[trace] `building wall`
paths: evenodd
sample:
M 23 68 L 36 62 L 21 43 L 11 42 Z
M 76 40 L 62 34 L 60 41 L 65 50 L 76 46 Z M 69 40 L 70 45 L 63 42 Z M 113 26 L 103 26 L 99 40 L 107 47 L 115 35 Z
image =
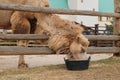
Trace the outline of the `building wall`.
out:
M 99 0 L 99 12 L 114 12 L 114 0 Z M 105 24 L 111 25 L 111 20 L 112 22 L 113 18 L 108 17 L 110 18 L 104 17 L 99 18 L 102 20 L 99 21 L 99 25 L 104 26 L 105 26 Z
M 98 0 L 92 0 L 92 3 L 91 0 L 78 0 L 78 9 L 81 10 L 90 10 L 91 11 L 95 9 L 95 11 L 98 11 Z
M 68 8 L 72 9 L 76 9 L 78 5 L 79 9 L 84 10 L 93 10 L 94 7 L 96 11 L 103 12 L 114 12 L 114 0 L 92 0 L 92 3 L 91 0 L 49 0 L 51 4 L 51 7 L 54 8 L 61 8 L 68 9 Z M 69 8 L 68 6 L 69 4 Z
M 68 9 L 69 8 L 68 5 L 68 0 L 49 0 L 50 4 L 50 7 L 53 8 L 57 8 Z M 69 15 L 61 15 L 59 14 L 60 17 L 65 19 L 69 19 Z
M 78 0 L 78 10 L 82 10 L 93 11 L 98 11 L 98 0 L 92 0 L 92 3 L 91 0 L 82 0 L 84 1 Z M 85 25 L 90 26 L 95 26 L 93 25 L 98 24 L 98 17 L 96 16 L 84 16 L 81 15 L 77 16 L 77 22 L 82 23 Z M 94 4 L 94 5 L 93 6 L 93 4 Z
M 67 1 L 69 0 L 49 0 L 51 5 L 51 8 L 59 8 L 68 9 L 68 2 Z
M 114 12 L 114 0 L 99 0 L 99 11 L 102 12 Z
M 114 0 L 91 0 L 93 1 L 89 0 L 49 0 L 51 4 L 51 7 L 54 8 L 59 8 L 68 9 L 83 10 L 95 11 L 104 12 L 114 12 Z M 76 15 L 78 16 L 74 15 L 60 15 L 61 17 L 67 19 L 79 22 L 79 23 L 83 23 L 84 25 L 93 26 L 94 26 L 94 25 L 99 23 L 98 18 L 97 16 L 93 17 L 94 16 L 88 16 Z M 102 20 L 106 21 L 106 18 L 105 17 L 101 19 L 104 19 Z

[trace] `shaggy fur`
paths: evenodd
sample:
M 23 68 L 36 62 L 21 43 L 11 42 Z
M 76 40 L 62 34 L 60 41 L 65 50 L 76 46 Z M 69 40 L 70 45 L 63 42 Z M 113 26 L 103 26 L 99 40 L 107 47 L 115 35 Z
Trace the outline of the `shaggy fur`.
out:
M 45 34 L 49 36 L 50 36 L 49 42 L 48 43 L 49 47 L 58 53 L 67 53 L 73 56 L 75 58 L 73 59 L 77 59 L 78 58 L 73 55 L 79 54 L 83 51 L 88 47 L 88 42 L 84 36 L 78 34 L 82 34 L 83 30 L 83 29 L 80 25 L 76 24 L 75 23 L 68 20 L 61 19 L 60 17 L 54 14 L 38 13 L 39 14 L 25 12 L 15 11 L 16 12 L 12 11 L 9 14 L 8 18 L 9 20 L 7 20 L 6 24 L 10 22 L 11 22 L 12 30 L 13 28 L 13 33 L 18 34 L 27 34 L 32 33 L 41 34 Z M 21 2 L 19 3 L 24 4 L 35 6 L 42 6 L 49 7 L 49 3 L 48 0 L 20 0 Z M 23 40 L 22 41 L 18 41 L 18 45 L 21 46 L 27 46 L 28 42 L 29 41 Z M 20 56 L 19 64 L 23 65 L 25 63 L 24 60 L 24 55 Z M 11 1 L 9 0 L 8 0 L 9 2 Z M 10 18 L 11 16 L 11 20 Z M 37 23 L 38 21 L 38 25 Z M 10 26 L 9 24 L 8 26 Z M 37 24 L 37 28 L 36 26 Z M 34 31 L 35 29 L 35 33 Z
M 36 29 L 37 21 L 36 16 L 35 18 L 35 13 L 28 12 L 12 11 L 6 11 L 0 10 L 0 16 L 2 20 L 0 20 L 0 28 L 7 29 L 12 28 L 14 34 L 25 34 L 34 33 L 35 29 Z M 0 0 L 1 3 L 9 3 L 22 4 L 34 6 L 36 6 L 49 7 L 50 5 L 49 6 L 49 1 L 47 0 Z M 19 68 L 26 67 L 28 66 L 25 64 L 24 57 L 22 54 L 19 58 Z M 26 40 L 18 40 L 17 43 L 18 46 L 23 46 L 27 47 L 28 43 L 28 41 Z
M 37 21 L 41 22 L 37 25 L 39 25 L 36 30 L 36 33 L 39 34 L 44 34 L 44 33 L 50 36 L 49 40 L 48 41 L 48 46 L 57 53 L 66 53 L 68 54 L 68 58 L 70 58 L 72 55 L 72 59 L 78 59 L 80 58 L 79 55 L 84 52 L 85 52 L 85 51 L 87 48 L 89 44 L 89 41 L 82 35 L 83 29 L 80 25 L 75 23 L 68 20 L 61 19 L 60 17 L 54 14 L 49 14 L 41 13 L 37 16 L 41 17 L 37 19 L 39 20 Z
M 49 7 L 50 5 L 48 0 L 0 0 L 0 3 L 15 4 L 22 4 L 36 6 L 40 6 Z M 11 25 L 10 21 L 11 15 L 15 12 L 11 10 L 11 11 L 4 10 L 0 10 L 0 29 L 11 29 Z
M 49 48 L 53 49 L 56 53 L 62 53 L 63 52 L 64 53 L 63 50 L 62 50 L 62 48 L 65 48 L 69 46 L 70 43 L 69 43 L 69 39 L 61 35 L 57 34 L 56 35 L 52 35 L 48 41 L 48 46 L 49 46 Z M 61 51 L 63 51 L 61 52 Z
M 53 35 L 57 33 L 57 34 L 64 35 L 68 35 L 68 34 L 72 36 L 74 36 L 78 34 L 83 32 L 83 28 L 81 27 L 79 26 L 81 25 L 78 25 L 68 20 L 61 19 L 60 17 L 54 14 L 49 14 L 42 13 L 38 14 L 39 19 L 38 17 L 38 20 L 39 24 L 38 25 L 38 29 L 36 29 L 36 33 L 39 34 L 40 29 L 42 29 L 46 32 L 48 32 L 48 34 Z

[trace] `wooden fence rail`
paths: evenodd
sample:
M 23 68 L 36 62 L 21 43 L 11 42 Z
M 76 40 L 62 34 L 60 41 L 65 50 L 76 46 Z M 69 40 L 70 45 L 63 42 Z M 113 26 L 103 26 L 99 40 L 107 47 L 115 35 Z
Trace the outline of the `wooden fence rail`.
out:
M 35 34 L 0 34 L 0 39 L 7 40 L 35 40 L 44 39 L 48 39 L 48 36 Z M 111 40 L 115 41 L 116 40 L 120 40 L 120 36 L 118 35 L 84 35 L 90 40 Z
M 84 35 L 90 40 L 107 40 L 105 41 L 110 40 L 115 41 L 120 40 L 120 36 L 118 35 Z
M 107 13 L 92 11 L 75 10 L 58 9 L 54 9 L 45 7 L 35 7 L 26 5 L 12 4 L 6 4 L 0 3 L 0 10 L 5 10 L 22 11 L 34 12 L 38 13 L 42 12 L 55 14 L 59 14 L 76 15 L 83 15 L 94 16 L 98 16 L 111 17 L 120 18 L 120 14 L 118 13 Z M 52 50 L 45 46 L 37 47 L 26 47 L 10 46 L 0 46 L 0 55 L 38 55 L 42 54 L 47 55 L 45 54 L 50 54 L 55 53 Z M 23 34 L 25 35 L 21 34 L 0 34 L 0 39 L 7 40 L 35 40 L 44 39 L 48 39 L 48 37 L 44 35 L 30 34 Z M 120 48 L 118 47 L 89 47 L 87 51 L 89 53 L 95 53 L 93 54 L 98 53 L 96 54 L 101 53 L 115 53 L 120 52 Z M 116 39 L 116 41 L 120 40 L 120 36 L 114 35 L 86 35 L 86 37 L 90 40 L 111 40 L 115 41 Z
M 0 34 L 0 39 L 7 40 L 35 40 L 44 39 L 48 39 L 48 36 L 35 34 Z
M 44 46 L 38 47 L 25 47 L 11 46 L 0 46 L 0 55 L 51 55 L 55 53 L 50 49 L 49 48 Z M 99 54 L 104 53 L 115 53 L 120 52 L 120 51 L 119 47 L 89 47 L 87 51 L 88 53 L 93 54 L 98 54 L 101 53 Z
M 113 17 L 120 17 L 120 14 L 118 13 L 106 13 L 102 12 L 90 11 L 78 10 L 74 10 L 60 9 L 55 9 L 44 7 L 35 7 L 26 5 L 14 4 L 8 4 L 0 3 L 0 9 L 2 10 L 6 10 L 21 11 L 36 12 L 38 13 L 39 11 L 39 13 L 42 12 L 48 13 L 59 14 L 76 15 L 83 15 L 94 16 L 98 16 Z

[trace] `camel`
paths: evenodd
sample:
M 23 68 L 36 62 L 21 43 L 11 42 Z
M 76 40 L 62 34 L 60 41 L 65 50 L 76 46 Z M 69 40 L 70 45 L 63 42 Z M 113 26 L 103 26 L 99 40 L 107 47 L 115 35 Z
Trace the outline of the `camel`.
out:
M 74 54 L 75 56 L 75 50 L 73 49 L 75 44 L 78 44 L 75 46 L 80 46 L 81 44 L 81 47 L 79 47 L 79 53 L 84 49 L 85 51 L 88 46 L 89 42 L 85 37 L 82 37 L 80 34 L 82 34 L 83 30 L 83 28 L 79 25 L 78 25 L 71 21 L 62 19 L 60 17 L 55 14 L 41 13 L 24 12 L 16 11 L 7 11 L 7 13 L 5 16 L 5 14 L 1 15 L 3 14 L 0 14 L 0 16 L 8 17 L 6 18 L 0 22 L 0 28 L 7 29 L 11 28 L 12 29 L 14 34 L 28 34 L 32 33 L 37 34 L 45 34 L 49 36 L 50 37 L 48 41 L 49 48 L 53 49 L 56 53 L 64 53 L 71 54 L 68 56 L 73 56 L 75 59 Z M 47 0 L 15 0 L 15 3 L 20 4 L 30 5 L 35 6 L 49 7 L 49 1 Z M 25 63 L 24 56 L 25 55 L 20 55 L 19 58 L 18 68 L 22 68 L 27 67 L 29 66 Z M 17 43 L 18 47 L 19 46 L 27 47 L 28 43 L 28 41 L 26 40 L 18 40 Z M 3 0 L 3 3 L 11 3 L 12 0 L 8 0 L 5 2 Z M 1 10 L 0 13 L 6 13 L 5 12 L 5 11 Z M 84 41 L 85 38 L 85 44 L 82 44 Z M 80 37 L 79 39 L 77 38 Z M 81 36 L 77 36 L 79 35 Z M 2 3 L 2 0 L 1 1 Z M 78 41 L 79 40 L 81 41 Z
M 37 18 L 35 17 L 35 13 L 29 12 L 12 11 L 8 11 L 0 10 L 0 16 L 2 20 L 0 20 L 0 28 L 3 29 L 12 29 L 14 34 L 27 34 L 34 33 L 35 27 L 37 24 Z M 48 0 L 0 0 L 0 3 L 16 4 L 21 4 L 34 6 L 49 7 L 50 5 Z M 25 55 L 20 55 L 19 57 L 18 68 L 24 68 L 29 66 L 25 63 L 24 56 Z M 18 40 L 17 43 L 18 47 L 19 46 L 27 47 L 28 43 L 28 41 L 26 40 Z
M 35 32 L 37 34 L 45 34 L 49 36 L 48 44 L 49 48 L 53 50 L 54 51 L 59 54 L 60 53 L 64 53 L 62 54 L 67 53 L 68 55 L 68 57 L 69 59 L 72 55 L 72 58 L 77 60 L 79 60 L 77 59 L 81 57 L 75 57 L 77 56 L 81 53 L 85 52 L 88 47 L 89 43 L 88 39 L 84 36 L 83 37 L 82 32 L 85 30 L 78 24 L 77 24 L 74 22 L 67 20 L 61 18 L 55 14 L 40 13 L 39 15 L 38 13 L 38 18 L 39 16 L 38 21 L 39 23 Z M 75 49 L 76 48 L 78 49 Z

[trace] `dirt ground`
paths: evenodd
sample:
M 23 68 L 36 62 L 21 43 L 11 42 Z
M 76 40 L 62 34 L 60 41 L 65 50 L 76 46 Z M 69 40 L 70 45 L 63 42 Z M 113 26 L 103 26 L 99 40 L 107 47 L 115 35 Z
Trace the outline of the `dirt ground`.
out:
M 73 71 L 67 70 L 65 64 L 53 65 L 38 67 L 31 68 L 25 69 L 0 69 L 0 80 L 120 80 L 120 57 L 113 57 L 105 60 L 95 61 L 90 62 L 90 65 L 88 70 L 80 71 Z

